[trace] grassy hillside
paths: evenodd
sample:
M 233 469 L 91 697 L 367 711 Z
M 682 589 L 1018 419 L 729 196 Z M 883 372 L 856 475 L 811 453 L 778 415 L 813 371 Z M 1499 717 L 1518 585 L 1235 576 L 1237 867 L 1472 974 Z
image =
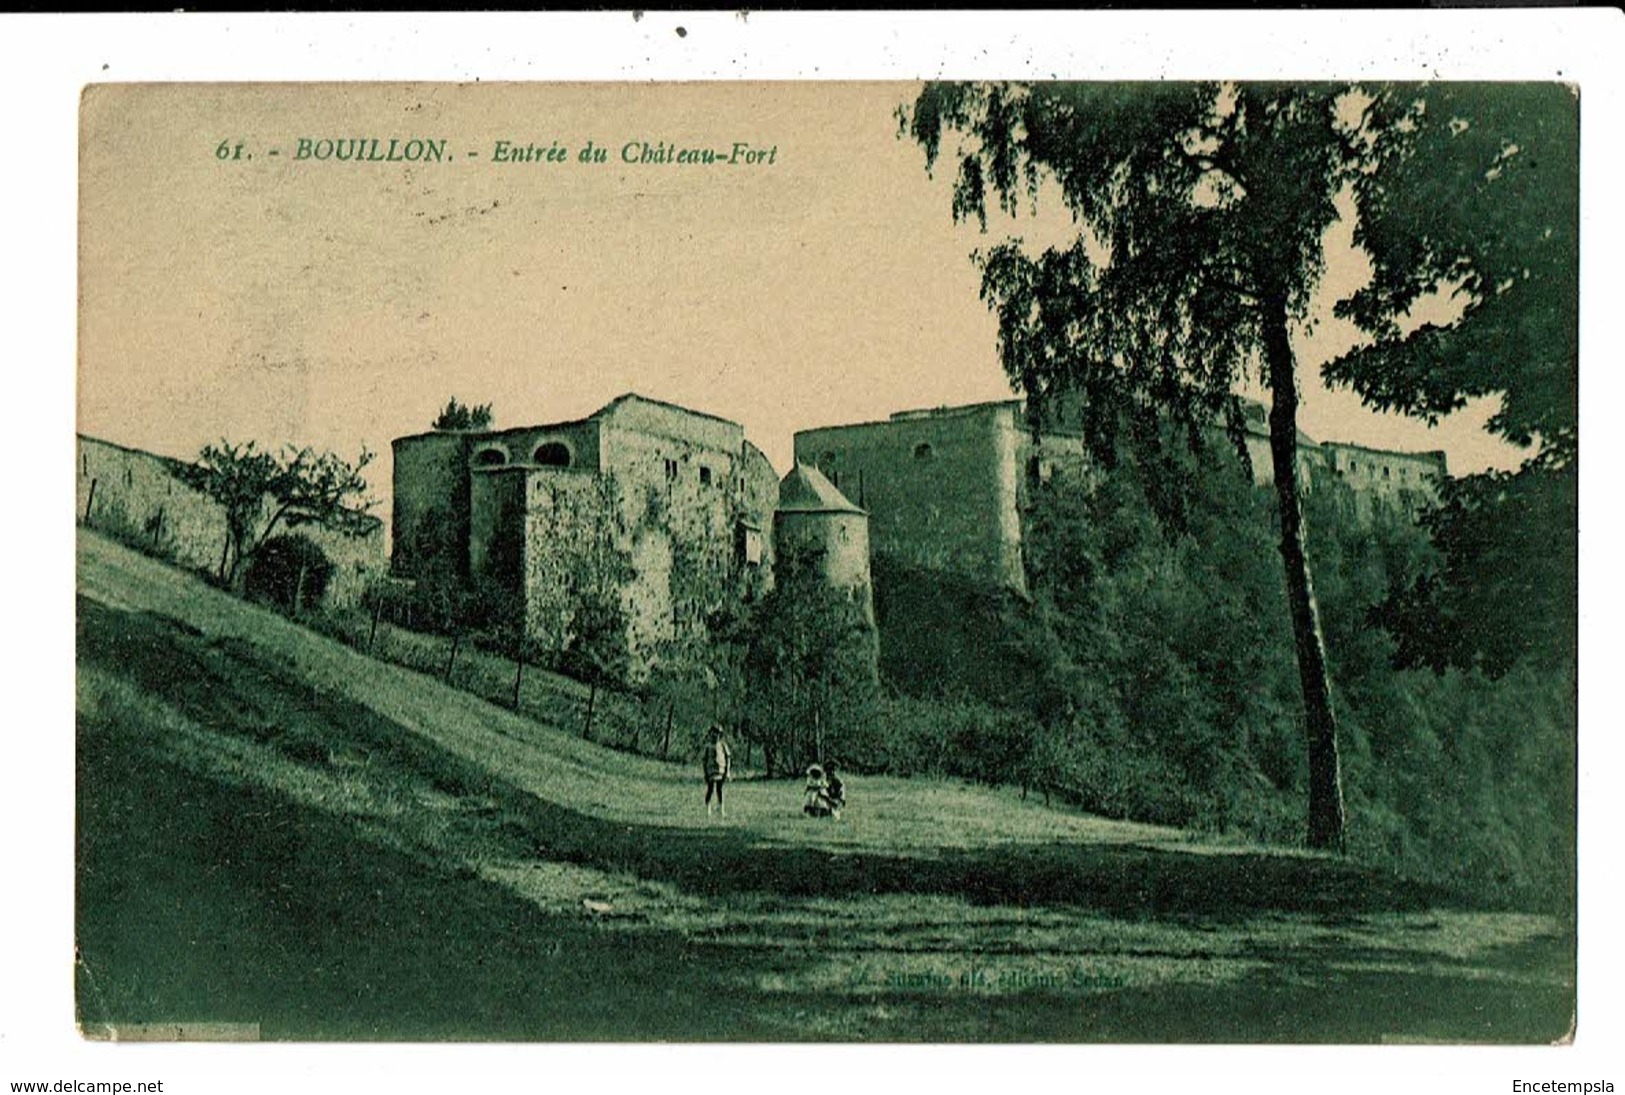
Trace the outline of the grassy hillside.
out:
M 1321 857 L 1186 838 L 1177 831 L 1043 808 L 1014 794 L 931 780 L 854 779 L 851 810 L 840 825 L 802 819 L 796 785 L 747 779 L 732 786 L 727 821 L 706 818 L 694 766 L 613 752 L 346 648 L 88 533 L 79 535 L 78 796 L 79 1006 L 87 1031 L 134 1021 L 216 1020 L 259 1023 L 264 1038 L 1083 1040 L 1548 1040 L 1567 1030 L 1573 1002 L 1573 940 L 1552 917 L 1475 909 L 1470 900 Z

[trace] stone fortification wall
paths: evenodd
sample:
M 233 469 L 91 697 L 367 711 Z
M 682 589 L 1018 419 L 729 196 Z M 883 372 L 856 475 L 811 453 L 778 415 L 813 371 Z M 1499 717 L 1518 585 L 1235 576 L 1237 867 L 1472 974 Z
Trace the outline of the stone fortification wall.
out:
M 1016 403 L 998 403 L 895 416 L 887 421 L 801 431 L 795 436 L 796 459 L 817 466 L 851 501 L 870 512 L 869 533 L 875 554 L 892 556 L 908 564 L 952 572 L 1018 590 L 1025 586 L 1021 562 L 1018 461 L 1024 435 Z
M 530 426 L 471 434 L 470 454 L 474 467 L 531 464 L 595 471 L 600 468 L 599 423 L 589 420 L 542 426 Z
M 228 537 L 224 512 L 213 502 L 175 478 L 169 470 L 182 462 L 80 435 L 77 446 L 76 509 L 78 520 L 126 539 L 139 535 L 149 549 L 169 555 L 182 566 L 214 573 L 218 570 Z
M 597 475 L 553 469 L 529 468 L 520 472 L 524 486 L 523 513 L 523 585 L 527 634 L 544 650 L 565 651 L 595 616 L 620 610 L 631 565 L 622 546 L 626 538 L 618 496 L 612 481 Z
M 394 440 L 392 444 L 394 458 L 393 569 L 399 577 L 414 578 L 438 571 L 464 578 L 473 575 L 473 474 L 497 467 L 555 466 L 593 471 L 600 467 L 599 423 L 591 419 L 578 422 L 487 431 L 435 431 Z
M 224 511 L 212 500 L 181 482 L 169 470 L 183 462 L 80 435 L 77 448 L 76 509 L 78 520 L 168 557 L 179 565 L 213 574 L 218 571 L 228 535 Z M 366 535 L 351 537 L 309 524 L 291 530 L 282 525 L 277 531 L 302 534 L 318 545 L 334 565 L 326 596 L 330 604 L 350 604 L 358 601 L 369 578 L 384 569 L 384 535 L 381 521 Z
M 524 539 L 528 468 L 520 466 L 477 468 L 470 471 L 470 532 L 468 548 L 470 576 L 478 581 L 487 582 L 517 598 L 523 591 L 525 546 Z
M 747 571 L 740 553 L 750 477 L 743 459 L 743 429 L 734 424 L 631 398 L 613 405 L 603 417 L 602 456 L 604 475 L 614 481 L 624 535 L 620 547 L 631 559 L 634 577 L 625 585 L 624 602 L 634 676 L 645 671 L 675 647 L 705 642 L 709 617 L 731 599 L 740 598 Z
M 1271 486 L 1274 482 L 1274 470 L 1271 446 L 1267 426 L 1249 423 L 1244 436 L 1254 483 L 1260 486 Z M 1296 464 L 1300 489 L 1305 495 L 1320 486 L 1326 467 L 1325 456 L 1320 445 L 1299 432 Z M 1230 441 L 1220 430 L 1216 432 L 1213 443 L 1229 447 Z
M 629 394 L 579 422 L 462 433 L 434 433 L 396 440 L 396 574 L 414 578 L 435 567 L 511 588 L 520 596 L 531 636 L 543 649 L 564 651 L 585 627 L 581 604 L 597 628 L 615 620 L 629 677 L 640 678 L 664 655 L 705 638 L 708 618 L 731 600 L 752 595 L 769 583 L 773 554 L 769 536 L 778 480 L 766 458 L 746 442 L 739 424 Z
M 666 439 L 703 449 L 733 454 L 739 452 L 744 439 L 743 426 L 718 417 L 635 395 L 626 395 L 612 402 L 595 414 L 592 418 L 611 424 L 619 431 L 640 434 L 650 438 Z
M 741 464 L 743 491 L 740 501 L 741 526 L 737 531 L 736 553 L 746 568 L 744 575 L 747 599 L 754 599 L 770 588 L 777 552 L 773 531 L 773 522 L 778 500 L 778 475 L 765 455 L 749 441 L 744 441 L 741 450 Z
M 775 538 L 781 560 L 808 559 L 817 569 L 821 580 L 832 588 L 844 591 L 860 606 L 864 619 L 871 624 L 875 621 L 870 560 L 869 517 L 861 512 L 780 511 L 775 518 Z
M 1321 446 L 1327 478 L 1349 487 L 1357 516 L 1368 521 L 1378 513 L 1413 515 L 1425 505 L 1437 499 L 1440 482 L 1448 476 L 1446 455 L 1441 451 L 1414 453 L 1389 452 L 1341 442 L 1325 442 Z
M 464 432 L 443 431 L 395 439 L 392 444 L 393 460 L 392 569 L 398 577 L 415 578 L 438 572 L 461 576 L 468 574 L 470 498 L 469 464 L 472 447 L 477 435 Z

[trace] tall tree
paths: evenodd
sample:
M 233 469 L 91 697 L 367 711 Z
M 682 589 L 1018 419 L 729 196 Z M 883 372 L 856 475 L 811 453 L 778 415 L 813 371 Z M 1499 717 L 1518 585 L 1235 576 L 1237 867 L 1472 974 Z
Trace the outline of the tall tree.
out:
M 1196 438 L 1208 423 L 1222 418 L 1239 439 L 1242 412 L 1236 390 L 1254 379 L 1270 390 L 1269 434 L 1283 563 L 1305 716 L 1309 778 L 1308 843 L 1316 848 L 1342 848 L 1345 823 L 1338 744 L 1322 635 L 1305 546 L 1298 478 L 1298 381 L 1291 331 L 1306 320 L 1325 265 L 1323 234 L 1337 217 L 1335 199 L 1351 178 L 1353 132 L 1343 86 L 1211 84 L 928 85 L 900 120 L 934 165 L 947 131 L 960 135 L 952 211 L 956 219 L 977 216 L 985 230 L 989 200 L 1011 213 L 1039 196 L 1041 180 L 1052 179 L 1081 230 L 1072 245 L 1031 255 L 1014 239 L 980 254 L 983 297 L 997 313 L 1002 362 L 1013 383 L 1028 394 L 1035 426 L 1057 405 L 1075 406 L 1096 453 L 1108 457 L 1120 421 L 1149 439 L 1170 419 Z
M 769 774 L 787 774 L 837 755 L 872 717 L 878 697 L 875 631 L 862 606 L 845 591 L 830 586 L 823 578 L 817 550 L 782 551 L 775 563 L 775 586 L 756 607 L 744 629 L 748 645 L 744 657 L 745 691 L 744 702 L 751 739 L 762 744 Z
M 1097 454 L 1109 459 L 1112 433 L 1126 419 L 1141 439 L 1155 439 L 1157 419 L 1171 419 L 1193 433 L 1218 415 L 1239 432 L 1238 385 L 1259 380 L 1271 391 L 1270 440 L 1285 572 L 1308 732 L 1310 845 L 1340 846 L 1343 824 L 1337 739 L 1295 478 L 1297 383 L 1291 330 L 1314 321 L 1309 308 L 1326 266 L 1322 238 L 1345 192 L 1355 201 L 1357 242 L 1372 256 L 1374 279 L 1337 307 L 1373 340 L 1325 367 L 1327 379 L 1354 387 L 1369 404 L 1434 419 L 1479 394 L 1503 399 L 1489 428 L 1535 451 L 1516 477 L 1486 475 L 1448 486 L 1431 525 L 1448 564 L 1389 605 L 1389 620 L 1458 620 L 1456 647 L 1448 652 L 1412 641 L 1410 661 L 1504 665 L 1518 651 L 1485 650 L 1482 608 L 1507 590 L 1528 592 L 1508 544 L 1572 543 L 1577 455 L 1577 104 L 1573 90 L 1559 85 L 960 85 L 930 84 L 899 118 L 933 165 L 948 131 L 961 136 L 952 214 L 985 220 L 990 196 L 1009 213 L 1051 178 L 1081 229 L 1074 245 L 1032 256 L 1013 240 L 982 254 L 983 296 L 998 315 L 1002 359 L 1011 380 L 1029 394 L 1036 426 L 1057 401 L 1076 407 Z M 1562 649 L 1551 637 L 1572 634 L 1572 550 L 1557 553 L 1557 595 L 1521 601 L 1545 616 L 1523 648 Z M 1449 323 L 1417 322 L 1418 305 L 1442 291 L 1465 303 Z

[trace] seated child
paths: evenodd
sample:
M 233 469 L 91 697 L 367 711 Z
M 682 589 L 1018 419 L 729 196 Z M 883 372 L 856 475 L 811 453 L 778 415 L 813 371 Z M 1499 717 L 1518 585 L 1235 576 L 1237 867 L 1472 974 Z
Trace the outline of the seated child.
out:
M 826 765 L 826 775 L 825 798 L 829 806 L 831 815 L 835 820 L 839 820 L 841 810 L 845 807 L 844 785 L 837 773 L 837 764 L 833 761 L 828 761 Z
M 828 788 L 823 768 L 815 764 L 808 768 L 805 791 L 804 814 L 815 817 L 829 817 L 833 812 L 829 802 L 827 792 Z

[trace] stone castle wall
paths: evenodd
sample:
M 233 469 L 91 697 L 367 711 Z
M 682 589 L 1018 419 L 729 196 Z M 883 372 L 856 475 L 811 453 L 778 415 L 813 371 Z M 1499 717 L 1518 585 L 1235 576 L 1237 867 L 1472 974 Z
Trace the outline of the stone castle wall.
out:
M 183 462 L 81 435 L 77 444 L 76 508 L 77 520 L 126 540 L 137 539 L 143 547 L 169 557 L 182 566 L 212 574 L 217 573 L 228 537 L 225 513 L 217 503 L 177 479 L 169 470 Z M 325 597 L 332 604 L 353 604 L 359 600 L 369 578 L 384 571 L 384 535 L 381 521 L 366 535 L 351 537 L 313 525 L 276 531 L 304 535 L 320 547 L 335 567 Z
M 1056 428 L 1032 434 L 1018 402 L 899 413 L 884 421 L 801 431 L 795 438 L 796 460 L 815 465 L 857 504 L 869 510 L 874 552 L 920 568 L 957 574 L 1019 591 L 1025 588 L 1022 523 L 1031 487 L 1060 476 L 1084 483 L 1097 474 L 1077 429 Z M 1357 519 L 1369 521 L 1381 512 L 1411 514 L 1437 495 L 1437 484 L 1447 474 L 1444 453 L 1393 453 L 1335 442 L 1319 443 L 1300 435 L 1297 469 L 1304 492 L 1341 488 Z M 1274 481 L 1264 409 L 1254 407 L 1245 438 L 1256 484 L 1266 487 Z
M 770 526 L 777 479 L 765 459 L 753 459 L 738 424 L 635 398 L 615 403 L 603 416 L 602 473 L 615 481 L 624 548 L 636 576 L 624 589 L 633 666 L 651 667 L 666 651 L 708 642 L 708 620 L 720 608 L 747 598 L 769 580 L 771 556 L 766 554 L 751 564 L 745 550 L 750 530 Z
M 523 485 L 522 550 L 522 588 L 527 635 L 544 650 L 565 651 L 591 623 L 592 613 L 622 604 L 628 562 L 621 553 L 622 533 L 619 504 L 612 482 L 594 474 L 568 470 L 531 468 L 512 473 Z
M 796 460 L 817 466 L 850 500 L 870 513 L 869 529 L 873 551 L 926 569 L 943 570 L 1019 590 L 1026 585 L 1021 561 L 1018 460 L 1023 441 L 1018 404 L 1000 403 L 903 416 L 880 422 L 806 430 L 795 435 Z
M 708 639 L 707 621 L 720 607 L 755 595 L 770 582 L 773 552 L 764 542 L 776 500 L 777 475 L 736 423 L 629 395 L 578 422 L 491 431 L 427 434 L 395 441 L 397 517 L 403 533 L 396 540 L 396 572 L 402 577 L 422 576 L 431 564 L 510 591 L 523 606 L 528 634 L 544 649 L 565 650 L 587 629 L 618 615 L 627 675 L 636 681 L 665 655 Z M 442 543 L 429 533 L 461 541 Z
M 470 509 L 468 551 L 469 573 L 476 581 L 489 583 L 516 599 L 522 596 L 525 559 L 524 527 L 526 515 L 529 468 L 517 466 L 487 468 L 477 466 L 469 474 Z
M 591 419 L 576 422 L 472 433 L 469 449 L 475 466 L 494 466 L 499 456 L 502 464 L 533 464 L 591 470 L 600 469 L 599 424 Z
M 1357 518 L 1368 521 L 1381 512 L 1413 516 L 1424 506 L 1437 498 L 1439 485 L 1448 475 L 1446 455 L 1441 451 L 1414 453 L 1389 452 L 1341 442 L 1325 442 L 1320 445 L 1326 476 L 1348 486 Z
M 847 594 L 859 607 L 862 618 L 872 626 L 875 618 L 870 559 L 869 517 L 861 512 L 792 511 L 776 513 L 773 537 L 782 560 L 811 559 L 823 584 Z
M 413 580 L 438 571 L 461 577 L 468 572 L 470 489 L 469 467 L 473 435 L 457 432 L 439 432 L 397 439 L 392 444 L 393 460 L 392 569 L 397 576 Z

